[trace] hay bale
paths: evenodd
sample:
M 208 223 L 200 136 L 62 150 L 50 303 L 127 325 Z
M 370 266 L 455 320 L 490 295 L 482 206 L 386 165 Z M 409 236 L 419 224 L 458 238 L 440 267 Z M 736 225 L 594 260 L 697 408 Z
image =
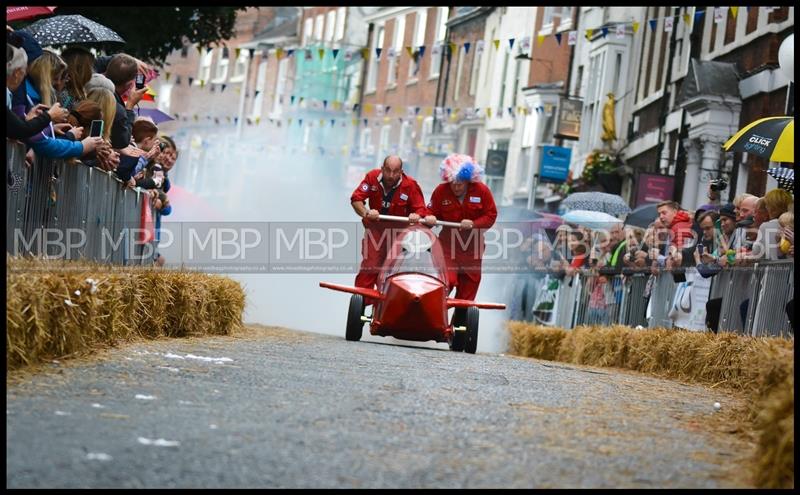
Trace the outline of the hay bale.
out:
M 147 267 L 120 267 L 87 261 L 46 260 L 7 257 L 7 369 L 11 370 L 48 360 L 89 353 L 98 347 L 112 345 L 138 338 L 178 337 L 192 335 L 229 334 L 241 327 L 245 300 L 244 291 L 237 282 L 223 277 L 193 272 Z
M 624 368 L 662 377 L 726 388 L 744 393 L 750 403 L 741 420 L 752 422 L 759 436 L 758 452 L 754 460 L 756 471 L 755 484 L 760 487 L 793 487 L 793 401 L 794 341 L 781 338 L 756 338 L 729 333 L 713 334 L 674 329 L 656 329 L 638 330 L 623 326 L 581 326 L 568 330 L 515 322 L 509 325 L 513 344 L 509 352 L 524 356 L 586 365 Z

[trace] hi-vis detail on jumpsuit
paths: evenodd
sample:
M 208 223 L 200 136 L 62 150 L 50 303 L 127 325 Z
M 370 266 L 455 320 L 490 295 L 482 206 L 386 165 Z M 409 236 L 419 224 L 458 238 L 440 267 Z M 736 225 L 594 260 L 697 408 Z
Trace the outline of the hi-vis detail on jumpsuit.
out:
M 381 169 L 374 169 L 366 174 L 351 196 L 351 201 L 361 201 L 367 203 L 367 208 L 377 210 L 384 215 L 407 216 L 414 212 L 423 218 L 427 212 L 421 188 L 413 178 L 403 173 L 397 185 L 391 190 L 385 190 L 381 181 Z M 362 242 L 362 252 L 363 258 L 355 282 L 355 287 L 374 288 L 378 276 L 394 237 L 393 231 L 401 231 L 397 222 L 371 221 L 362 218 L 362 222 L 365 227 L 365 236 Z
M 484 240 L 485 230 L 491 228 L 495 222 L 498 213 L 491 191 L 485 184 L 478 182 L 470 182 L 461 203 L 452 191 L 449 183 L 441 183 L 432 193 L 428 209 L 438 220 L 457 222 L 468 219 L 473 221 L 473 229 L 463 230 L 444 226 L 438 236 L 447 262 L 449 286 L 457 286 L 456 298 L 472 300 L 476 297 L 481 278 L 481 263 L 485 247 Z

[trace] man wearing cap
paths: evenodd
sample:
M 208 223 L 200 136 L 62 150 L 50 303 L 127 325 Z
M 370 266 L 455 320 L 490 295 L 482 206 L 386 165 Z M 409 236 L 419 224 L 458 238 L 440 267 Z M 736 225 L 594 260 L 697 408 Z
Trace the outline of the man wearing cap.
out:
M 365 288 L 374 288 L 380 268 L 383 264 L 391 244 L 391 227 L 398 223 L 379 220 L 379 215 L 407 216 L 410 223 L 418 223 L 427 212 L 421 188 L 415 180 L 402 171 L 403 160 L 394 154 L 386 157 L 381 168 L 375 169 L 367 173 L 362 181 L 351 195 L 351 205 L 356 213 L 361 217 L 366 230 L 362 246 L 363 259 L 355 281 L 355 286 Z M 367 298 L 364 305 L 373 304 Z M 365 201 L 369 201 L 369 208 L 365 205 Z
M 450 285 L 457 288 L 455 297 L 461 299 L 474 300 L 477 294 L 481 278 L 481 264 L 484 251 L 484 232 L 494 224 L 498 213 L 491 191 L 481 180 L 483 175 L 483 168 L 470 156 L 459 154 L 451 154 L 440 165 L 440 175 L 443 181 L 432 193 L 428 207 L 432 216 L 426 219 L 430 222 L 438 220 L 460 223 L 460 228 L 444 227 L 438 236 L 448 265 L 448 276 Z M 466 314 L 465 310 L 454 314 L 454 324 L 458 324 Z

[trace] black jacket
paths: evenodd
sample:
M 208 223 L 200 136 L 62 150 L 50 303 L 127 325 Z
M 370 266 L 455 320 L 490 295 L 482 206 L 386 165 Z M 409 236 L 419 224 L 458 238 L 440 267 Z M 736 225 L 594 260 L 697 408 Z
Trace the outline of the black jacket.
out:
M 11 110 L 7 108 L 7 138 L 21 140 L 27 139 L 37 134 L 47 127 L 51 120 L 49 113 L 44 111 L 32 119 L 28 121 L 21 118 Z
M 135 113 L 131 110 L 127 110 L 120 96 L 115 92 L 114 94 L 117 104 L 116 114 L 113 122 L 110 137 L 112 147 L 116 149 L 121 149 L 130 145 L 132 132 L 132 127 L 135 120 Z

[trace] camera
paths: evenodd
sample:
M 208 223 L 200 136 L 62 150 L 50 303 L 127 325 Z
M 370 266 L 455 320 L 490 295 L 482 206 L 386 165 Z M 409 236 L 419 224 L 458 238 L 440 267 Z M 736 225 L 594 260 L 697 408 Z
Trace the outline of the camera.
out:
M 715 191 L 718 192 L 727 189 L 728 185 L 727 181 L 726 180 L 722 178 L 718 178 L 711 181 L 710 182 L 710 187 L 711 191 Z
M 141 73 L 137 73 L 135 80 L 135 86 L 137 90 L 144 88 L 145 84 L 145 75 Z

